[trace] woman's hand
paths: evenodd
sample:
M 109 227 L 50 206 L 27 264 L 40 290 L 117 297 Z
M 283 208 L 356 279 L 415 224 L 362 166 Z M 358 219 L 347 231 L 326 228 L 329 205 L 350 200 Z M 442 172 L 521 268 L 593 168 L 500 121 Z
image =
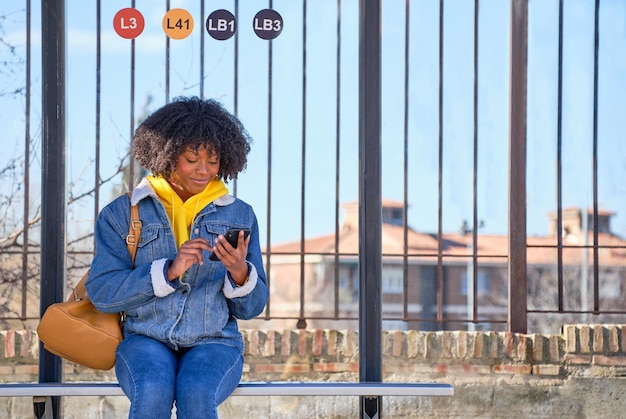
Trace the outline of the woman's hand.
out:
M 246 259 L 250 237 L 244 238 L 244 232 L 240 230 L 238 237 L 238 243 L 236 248 L 230 245 L 223 235 L 219 235 L 212 250 L 229 272 L 233 280 L 239 285 L 243 285 L 248 277 L 248 266 Z
M 169 267 L 168 270 L 168 280 L 171 281 L 180 276 L 195 263 L 203 264 L 202 251 L 211 251 L 211 248 L 207 240 L 203 238 L 194 238 L 182 244 L 176 257 Z

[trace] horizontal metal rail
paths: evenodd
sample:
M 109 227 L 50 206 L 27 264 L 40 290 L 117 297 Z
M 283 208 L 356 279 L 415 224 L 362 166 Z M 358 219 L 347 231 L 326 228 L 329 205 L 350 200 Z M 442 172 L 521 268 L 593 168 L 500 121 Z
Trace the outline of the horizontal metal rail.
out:
M 454 389 L 452 385 L 443 383 L 416 383 L 366 382 L 241 382 L 232 396 L 454 396 Z M 123 392 L 117 383 L 102 382 L 104 383 L 18 383 L 0 384 L 0 397 L 28 397 L 83 396 L 124 396 Z

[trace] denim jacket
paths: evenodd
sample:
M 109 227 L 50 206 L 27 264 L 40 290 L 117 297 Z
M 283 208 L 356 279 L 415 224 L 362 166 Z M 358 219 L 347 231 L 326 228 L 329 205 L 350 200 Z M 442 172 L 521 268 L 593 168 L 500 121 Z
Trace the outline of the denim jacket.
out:
M 244 350 L 236 319 L 252 319 L 263 311 L 269 295 L 260 246 L 257 219 L 250 205 L 230 195 L 223 196 L 199 211 L 191 227 L 190 238 L 203 237 L 212 245 L 219 234 L 224 234 L 230 227 L 247 228 L 251 230 L 247 258 L 249 269 L 248 282 L 237 288 L 222 263 L 209 260 L 210 252 L 203 252 L 203 265 L 195 264 L 178 280 L 171 282 L 167 280 L 165 267 L 178 253 L 171 225 L 164 207 L 145 178 L 133 191 L 131 200 L 125 195 L 119 197 L 103 208 L 97 218 L 95 226 L 96 250 L 86 285 L 88 296 L 99 311 L 112 313 L 125 312 L 123 335 L 140 334 L 152 337 L 175 349 L 211 342 L 227 344 Z M 133 268 L 126 243 L 130 218 L 130 201 L 138 206 L 142 226 L 141 235 Z

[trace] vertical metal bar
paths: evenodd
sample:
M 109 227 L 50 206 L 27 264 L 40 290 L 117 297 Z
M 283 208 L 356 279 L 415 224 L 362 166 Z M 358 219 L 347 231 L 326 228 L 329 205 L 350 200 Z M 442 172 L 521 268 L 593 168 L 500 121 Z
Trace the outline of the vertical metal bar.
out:
M 101 39 L 102 35 L 101 28 L 101 22 L 102 18 L 101 13 L 101 0 L 98 0 L 96 4 L 96 25 L 97 29 L 96 36 L 96 76 L 95 129 L 95 173 L 94 196 L 94 206 L 93 219 L 96 220 L 99 212 L 100 194 L 100 181 L 101 177 L 100 170 L 100 162 L 101 118 L 101 69 L 102 65 L 101 60 Z M 93 241 L 93 249 L 95 249 L 95 244 L 96 240 L 94 234 Z
M 66 203 L 65 172 L 66 87 L 65 48 L 65 0 L 41 0 L 42 28 L 42 180 L 41 265 L 40 311 L 41 315 L 50 305 L 63 299 L 63 289 L 65 277 L 65 234 L 66 222 L 65 207 Z M 39 382 L 60 382 L 62 377 L 61 360 L 44 349 L 40 342 L 39 369 Z M 58 397 L 53 399 L 53 416 L 58 418 L 59 402 Z
M 199 96 L 204 99 L 204 61 L 205 39 L 205 28 L 201 26 L 200 35 L 200 63 Z M 200 15 L 202 19 L 204 19 L 205 13 L 205 4 L 204 0 L 200 0 Z M 237 58 L 235 54 L 235 73 L 237 67 L 236 62 Z M 234 113 L 237 114 L 237 110 L 235 105 Z
M 239 39 L 238 35 L 239 31 L 236 31 L 234 39 L 234 62 L 233 64 L 234 68 L 233 72 L 234 76 L 234 114 L 238 116 L 238 61 L 238 53 Z M 237 196 L 238 186 L 238 181 L 236 178 L 233 183 L 233 192 L 234 196 Z M 239 16 L 238 15 L 238 0 L 235 0 L 235 17 Z M 203 2 L 203 8 L 204 6 L 204 0 Z M 202 55 L 203 58 L 203 52 Z M 271 72 L 271 66 L 270 69 Z
M 599 56 L 599 12 L 600 0 L 595 0 L 595 6 L 594 29 L 594 95 L 593 118 L 593 207 L 594 227 L 593 231 L 594 237 L 593 254 L 594 308 L 594 312 L 598 313 L 600 309 L 599 304 L 599 239 L 598 210 L 598 115 L 598 78 Z M 587 210 L 584 217 L 588 217 Z
M 563 229 L 562 212 L 562 87 L 563 65 L 563 0 L 559 0 L 558 44 L 558 70 L 557 105 L 557 168 L 557 218 L 556 223 L 557 245 L 557 271 L 558 311 L 562 312 L 564 308 L 563 266 L 563 246 L 562 233 Z
M 234 111 L 235 115 L 238 115 L 239 95 L 239 74 L 238 70 L 239 60 L 239 31 L 236 31 L 234 38 L 234 60 L 233 64 L 234 78 L 234 91 L 233 89 Z M 239 12 L 239 1 L 235 0 L 234 7 L 235 17 L 238 18 Z M 268 93 L 271 97 L 271 63 L 270 63 L 268 71 L 270 75 L 268 83 L 270 87 Z M 270 52 L 268 60 L 271 62 L 271 53 Z M 271 51 L 271 41 L 268 49 Z M 203 1 L 203 9 L 204 7 L 204 0 Z M 271 122 L 271 120 L 267 122 Z
M 474 11 L 474 49 L 473 102 L 473 198 L 473 212 L 472 235 L 472 253 L 471 257 L 472 263 L 472 288 L 471 295 L 473 296 L 472 301 L 472 317 L 471 319 L 472 325 L 477 322 L 477 299 L 478 269 L 477 252 L 478 246 L 477 242 L 478 238 L 478 230 L 479 226 L 478 217 L 477 193 L 478 185 L 477 173 L 478 169 L 478 50 L 479 46 L 478 37 L 479 9 L 479 0 L 475 0 Z M 473 325 L 470 329 L 474 330 Z M 470 292 L 468 288 L 468 297 Z
M 133 153 L 134 145 L 132 139 L 134 135 L 135 125 L 135 73 L 136 51 L 136 42 L 135 38 L 131 38 L 131 58 L 130 91 L 130 97 L 129 144 L 129 178 L 128 191 L 132 191 L 135 183 L 136 162 L 134 158 L 134 151 Z M 132 0 L 132 7 L 135 8 L 135 0 Z
M 306 239 L 305 232 L 305 219 L 306 161 L 306 102 L 307 80 L 306 75 L 307 53 L 307 1 L 303 0 L 303 17 L 302 40 L 303 49 L 302 58 L 302 102 L 301 106 L 302 112 L 302 121 L 301 134 L 302 138 L 301 149 L 301 203 L 300 238 L 300 312 L 297 326 L 300 330 L 306 328 L 306 322 L 304 318 L 305 294 L 305 243 Z
M 234 89 L 233 93 L 234 97 L 234 109 L 235 115 L 238 115 L 239 93 L 239 83 L 238 85 L 239 77 L 238 67 L 239 63 L 239 31 L 236 31 L 234 38 Z M 270 53 L 269 58 L 270 62 L 269 69 L 269 94 L 271 97 L 271 52 Z M 238 18 L 239 14 L 239 0 L 235 0 L 234 7 L 235 17 Z M 270 41 L 269 45 L 270 52 L 271 51 L 271 42 Z M 203 10 L 204 8 L 204 0 L 203 1 Z M 267 122 L 271 123 L 271 119 Z M 270 2 L 270 8 L 271 6 L 271 0 Z
M 166 47 L 166 55 L 165 59 L 166 63 L 165 74 L 165 102 L 169 104 L 170 98 L 170 40 L 169 36 L 165 35 Z M 166 12 L 170 10 L 171 6 L 170 5 L 170 0 L 166 0 Z
M 443 318 L 443 298 L 444 286 L 443 249 L 443 228 L 442 224 L 443 210 L 443 193 L 442 189 L 443 181 L 443 88 L 443 53 L 444 47 L 443 43 L 444 9 L 444 1 L 440 0 L 439 21 L 439 64 L 438 121 L 438 223 L 437 232 L 438 241 L 437 264 L 437 322 L 442 326 Z
M 267 201 L 267 222 L 266 251 L 266 274 L 268 287 L 271 287 L 271 230 L 272 208 L 272 185 L 272 120 L 273 110 L 272 106 L 273 100 L 273 74 L 272 70 L 273 62 L 273 45 L 272 40 L 269 40 L 268 47 L 268 128 L 267 135 L 268 139 L 267 152 L 267 193 L 266 197 Z M 270 319 L 271 313 L 271 304 L 272 300 L 270 296 L 265 308 L 265 319 Z M 235 56 L 238 56 L 238 42 L 236 37 L 236 47 Z M 269 0 L 269 8 L 272 9 L 272 0 Z M 238 0 L 236 0 L 235 7 L 238 12 Z
M 408 155 L 409 151 L 408 142 L 408 126 L 409 94 L 409 43 L 410 1 L 406 0 L 405 5 L 404 64 L 404 101 L 403 134 L 404 138 L 403 183 L 403 275 L 403 319 L 407 320 L 409 315 L 408 310 L 409 299 L 408 297 L 409 289 L 408 266 L 408 174 L 409 160 Z
M 25 116 L 24 159 L 25 163 L 24 172 L 24 186 L 23 219 L 24 227 L 23 234 L 22 257 L 22 292 L 21 319 L 27 318 L 27 290 L 28 270 L 29 248 L 29 204 L 30 174 L 30 154 L 31 140 L 30 136 L 31 98 L 31 0 L 27 0 L 26 5 L 26 54 L 25 95 Z
M 382 256 L 381 146 L 381 0 L 360 0 L 359 5 L 359 353 L 359 377 L 361 382 L 373 382 L 382 381 L 382 300 L 381 296 Z M 360 417 L 381 418 L 382 397 L 369 398 L 361 396 Z
M 510 105 L 509 190 L 509 275 L 509 332 L 526 333 L 527 329 L 526 259 L 527 249 L 526 190 L 526 110 L 527 44 L 528 0 L 511 0 L 511 24 L 510 91 Z
M 234 85 L 234 89 L 233 96 L 234 94 L 233 104 L 234 108 L 233 110 L 234 114 L 238 116 L 238 53 L 238 39 L 239 41 L 238 32 L 240 32 L 236 30 L 234 40 L 234 49 L 235 47 L 234 56 L 233 69 Z M 235 179 L 232 186 L 233 190 L 233 195 L 236 196 L 238 195 L 238 179 Z M 235 16 L 237 19 L 238 13 L 238 2 L 239 1 L 235 0 Z M 204 0 L 202 0 L 202 9 L 204 9 Z M 203 62 L 204 53 L 202 51 L 201 56 Z M 204 29 L 201 36 L 204 38 Z M 204 11 L 200 14 L 204 17 Z
M 336 51 L 336 137 L 335 151 L 336 153 L 335 176 L 335 235 L 334 258 L 334 318 L 338 319 L 339 313 L 339 248 L 340 226 L 339 222 L 340 214 L 340 162 L 341 110 L 341 17 L 341 0 L 337 0 L 337 11 L 336 34 L 337 38 Z

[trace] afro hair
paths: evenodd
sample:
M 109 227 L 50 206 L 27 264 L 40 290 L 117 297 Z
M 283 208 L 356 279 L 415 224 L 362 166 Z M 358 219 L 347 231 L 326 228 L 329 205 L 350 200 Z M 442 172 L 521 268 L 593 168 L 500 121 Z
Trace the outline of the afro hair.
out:
M 176 163 L 178 157 L 189 148 L 195 151 L 204 146 L 211 155 L 214 151 L 220 159 L 219 175 L 226 183 L 230 179 L 234 179 L 246 168 L 247 156 L 250 152 L 252 140 L 241 122 L 218 102 L 211 99 L 207 100 L 196 97 L 179 97 L 154 112 L 137 128 L 133 139 L 134 155 L 138 163 L 155 174 L 168 178 Z

